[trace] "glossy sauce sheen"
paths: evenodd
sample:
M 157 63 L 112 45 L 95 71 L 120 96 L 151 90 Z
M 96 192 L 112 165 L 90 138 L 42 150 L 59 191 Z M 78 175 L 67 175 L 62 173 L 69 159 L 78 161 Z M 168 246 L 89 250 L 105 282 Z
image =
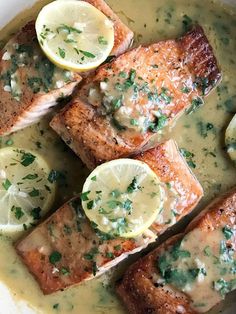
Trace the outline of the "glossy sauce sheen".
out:
M 126 23 L 135 31 L 135 44 L 154 42 L 164 39 L 179 37 L 183 32 L 188 19 L 185 15 L 198 22 L 202 25 L 213 47 L 223 73 L 223 80 L 221 84 L 206 100 L 206 104 L 194 114 L 182 117 L 172 132 L 166 136 L 175 138 L 180 146 L 190 152 L 182 151 L 205 190 L 205 197 L 201 204 L 201 208 L 218 193 L 225 191 L 235 184 L 236 171 L 224 150 L 224 132 L 236 109 L 236 85 L 235 81 L 236 65 L 235 60 L 236 40 L 236 16 L 233 10 L 224 8 L 215 1 L 201 1 L 194 0 L 190 3 L 185 0 L 147 0 L 144 6 L 142 0 L 122 0 L 118 1 L 110 0 L 108 2 L 122 19 Z M 11 244 L 11 240 L 0 239 L 0 281 L 4 283 L 9 287 L 16 298 L 25 300 L 40 313 L 79 313 L 83 314 L 98 313 L 105 313 L 120 314 L 125 312 L 112 290 L 108 274 L 76 287 L 48 296 L 44 296 L 36 283 L 18 258 Z M 36 125 L 9 137 L 2 138 L 1 147 L 7 146 L 8 140 L 13 140 L 14 145 L 28 149 L 34 149 L 45 156 L 52 168 L 64 172 L 66 180 L 59 183 L 56 201 L 54 205 L 55 209 L 74 194 L 80 192 L 88 171 L 84 168 L 79 160 L 61 141 L 49 127 L 48 118 Z M 31 19 L 35 14 L 33 10 L 27 12 L 3 31 L 0 36 L 4 40 L 27 21 Z
M 163 261 L 170 263 L 172 272 L 168 280 L 170 285 L 187 294 L 192 300 L 191 305 L 197 312 L 204 313 L 222 300 L 226 294 L 235 289 L 236 285 L 235 274 L 235 240 L 234 229 L 229 226 L 222 223 L 217 229 L 207 234 L 207 239 L 205 232 L 198 228 L 193 230 L 185 236 L 181 242 L 180 246 L 176 245 L 172 252 L 162 255 L 159 260 L 159 267 L 164 266 Z

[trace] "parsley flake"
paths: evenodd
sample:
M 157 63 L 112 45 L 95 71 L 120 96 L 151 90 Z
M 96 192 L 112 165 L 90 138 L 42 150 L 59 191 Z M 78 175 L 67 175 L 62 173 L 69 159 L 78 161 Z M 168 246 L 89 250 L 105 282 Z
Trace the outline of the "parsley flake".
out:
M 22 152 L 23 156 L 22 154 L 21 162 L 20 163 L 25 167 L 29 166 L 31 164 L 35 161 L 36 157 L 37 156 L 35 156 L 30 153 Z
M 50 254 L 49 259 L 50 263 L 54 265 L 60 261 L 62 257 L 61 253 L 57 251 L 54 251 Z
M 2 184 L 2 185 L 6 191 L 7 190 L 8 190 L 12 184 L 7 178 Z

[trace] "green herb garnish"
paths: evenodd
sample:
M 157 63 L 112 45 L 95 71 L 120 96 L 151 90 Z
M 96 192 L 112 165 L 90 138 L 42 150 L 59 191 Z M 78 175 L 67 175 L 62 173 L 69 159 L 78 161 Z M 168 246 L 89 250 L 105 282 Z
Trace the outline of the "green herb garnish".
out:
M 107 45 L 108 43 L 108 41 L 103 37 L 105 36 L 99 36 L 98 39 L 99 44 L 103 45 Z
M 12 212 L 14 212 L 15 216 L 16 219 L 19 220 L 24 216 L 24 212 L 23 212 L 21 207 L 17 207 L 13 205 L 11 209 Z
M 58 49 L 60 57 L 64 59 L 66 55 L 65 49 L 63 49 L 59 47 L 58 48 Z
M 7 190 L 8 190 L 12 184 L 7 178 L 2 184 L 2 185 L 6 191 Z
M 22 152 L 23 156 L 22 154 L 21 162 L 20 163 L 25 167 L 29 166 L 31 164 L 35 161 L 36 157 L 37 156 L 35 156 L 30 153 Z
M 50 263 L 54 265 L 60 261 L 62 257 L 61 253 L 57 251 L 55 251 L 51 253 L 49 257 L 49 259 Z
M 96 58 L 96 56 L 90 52 L 82 50 L 79 50 L 79 52 L 83 54 L 85 57 L 90 58 Z

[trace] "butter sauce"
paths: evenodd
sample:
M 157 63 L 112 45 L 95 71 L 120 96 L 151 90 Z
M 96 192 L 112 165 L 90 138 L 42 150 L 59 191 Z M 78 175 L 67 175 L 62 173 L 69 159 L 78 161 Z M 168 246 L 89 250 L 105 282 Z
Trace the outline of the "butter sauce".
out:
M 205 105 L 192 115 L 183 116 L 171 133 L 166 135 L 176 139 L 180 147 L 189 150 L 192 163 L 188 160 L 198 178 L 204 187 L 205 197 L 201 203 L 201 207 L 216 195 L 228 189 L 235 184 L 236 174 L 235 169 L 224 150 L 224 131 L 236 109 L 236 84 L 235 80 L 236 66 L 235 56 L 236 42 L 236 19 L 235 10 L 224 7 L 216 1 L 205 1 L 200 2 L 196 0 L 189 1 L 183 0 L 147 0 L 144 5 L 143 0 L 122 0 L 118 1 L 109 0 L 107 1 L 122 19 L 126 23 L 135 31 L 135 44 L 153 42 L 169 38 L 177 38 L 182 34 L 190 19 L 198 22 L 203 26 L 216 54 L 223 72 L 223 80 L 221 84 L 206 100 Z M 16 254 L 12 245 L 12 240 L 0 237 L 0 281 L 10 289 L 16 300 L 24 300 L 39 313 L 50 314 L 54 313 L 73 314 L 107 313 L 120 314 L 126 312 L 111 289 L 110 273 L 76 287 L 48 296 L 43 296 L 36 282 L 25 268 Z M 49 117 L 41 121 L 37 125 L 30 127 L 11 136 L 1 139 L 1 146 L 13 145 L 29 149 L 35 149 L 45 157 L 53 169 L 64 173 L 66 180 L 58 183 L 58 190 L 54 210 L 72 196 L 81 191 L 81 187 L 88 173 L 79 160 L 62 142 L 48 126 Z M 21 26 L 34 17 L 39 8 L 50 1 L 40 1 L 38 5 L 31 10 L 26 11 L 3 29 L 0 35 L 0 39 L 4 42 Z M 209 123 L 214 127 L 209 127 Z
M 159 259 L 159 269 L 164 278 L 164 282 L 169 284 L 186 293 L 192 299 L 192 307 L 201 313 L 205 313 L 213 306 L 225 298 L 225 295 L 236 288 L 236 270 L 235 231 L 231 226 L 225 225 L 221 225 L 216 230 L 208 232 L 206 238 L 206 233 L 202 232 L 201 228 L 196 228 L 184 237 L 181 242 L 174 246 L 171 251 L 162 255 Z

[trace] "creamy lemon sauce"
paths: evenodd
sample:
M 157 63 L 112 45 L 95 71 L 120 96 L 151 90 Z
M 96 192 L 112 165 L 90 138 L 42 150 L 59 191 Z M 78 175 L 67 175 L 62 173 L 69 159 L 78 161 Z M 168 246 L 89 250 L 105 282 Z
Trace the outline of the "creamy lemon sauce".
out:
M 231 226 L 225 225 L 221 225 L 215 230 L 208 233 L 206 239 L 206 235 L 200 228 L 196 228 L 184 237 L 180 243 L 178 242 L 170 251 L 163 254 L 159 259 L 158 264 L 160 272 L 165 282 L 175 287 L 189 295 L 192 301 L 192 307 L 199 312 L 205 312 L 223 299 L 225 295 L 236 288 L 236 267 L 235 238 L 234 234 L 235 230 Z
M 236 171 L 226 153 L 224 141 L 224 132 L 236 109 L 236 83 L 235 79 L 236 67 L 235 55 L 236 43 L 236 16 L 233 10 L 223 7 L 217 2 L 211 1 L 161 0 L 149 0 L 145 1 L 139 0 L 133 1 L 129 0 L 109 0 L 108 2 L 119 15 L 135 32 L 135 44 L 154 42 L 162 39 L 175 38 L 181 35 L 190 21 L 197 21 L 203 26 L 212 45 L 222 70 L 223 78 L 221 85 L 206 99 L 206 103 L 194 114 L 182 117 L 168 137 L 174 137 L 192 169 L 202 184 L 205 192 L 205 196 L 199 208 L 201 208 L 216 195 L 227 190 L 235 184 Z M 9 287 L 16 299 L 22 299 L 29 303 L 36 311 L 43 313 L 83 313 L 110 313 L 115 314 L 126 313 L 115 295 L 112 288 L 115 275 L 110 273 L 76 287 L 48 296 L 43 296 L 36 282 L 25 268 L 16 254 L 12 245 L 12 239 L 0 238 L 0 280 Z M 64 179 L 58 182 L 57 195 L 53 210 L 57 208 L 72 196 L 80 192 L 88 172 L 77 157 L 65 146 L 48 125 L 49 116 L 36 125 L 12 135 L 1 139 L 1 147 L 12 145 L 35 150 L 43 155 L 53 169 L 62 173 Z M 50 1 L 42 1 L 32 10 L 27 11 L 2 31 L 0 37 L 3 42 L 22 25 L 33 18 L 40 6 Z

